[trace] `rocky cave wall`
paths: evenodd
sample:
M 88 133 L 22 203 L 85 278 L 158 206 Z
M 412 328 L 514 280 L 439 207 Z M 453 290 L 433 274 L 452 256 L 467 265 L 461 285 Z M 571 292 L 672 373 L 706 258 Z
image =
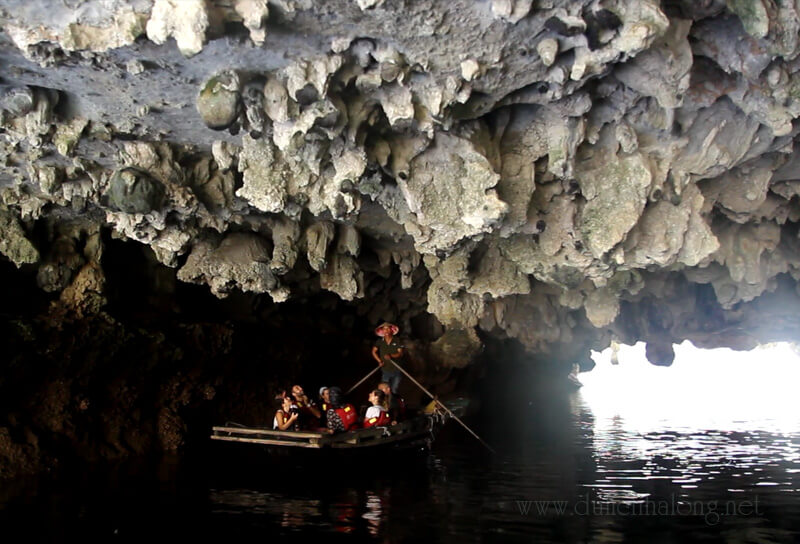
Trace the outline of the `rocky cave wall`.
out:
M 0 361 L 0 480 L 21 474 L 73 466 L 75 461 L 102 461 L 179 449 L 206 452 L 210 426 L 230 422 L 259 426 L 271 426 L 278 393 L 299 382 L 311 395 L 320 385 L 350 387 L 375 367 L 369 355 L 372 338 L 364 333 L 372 324 L 356 307 L 326 290 L 295 297 L 278 305 L 267 295 L 235 291 L 219 300 L 206 287 L 178 281 L 174 270 L 160 263 L 148 246 L 111 239 L 108 231 L 101 239 L 103 247 L 101 288 L 72 299 L 40 290 L 35 267 L 16 268 L 11 262 L 0 262 L 0 284 L 14 283 L 14 290 L 5 293 L 0 330 L 5 355 Z M 403 365 L 437 394 L 478 390 L 469 383 L 483 365 L 474 365 L 465 371 L 431 366 L 425 354 L 428 319 L 414 319 L 405 343 L 409 356 Z M 78 314 L 75 300 L 91 300 L 100 310 Z M 364 384 L 349 398 L 358 406 L 375 381 Z M 414 388 L 402 392 L 415 405 L 422 401 Z
M 688 339 L 701 346 L 751 347 L 760 342 L 798 339 L 798 163 L 794 156 L 800 111 L 800 5 L 768 0 L 455 0 L 450 2 L 385 0 L 77 0 L 73 2 L 2 0 L 0 43 L 0 254 L 35 277 L 38 288 L 51 295 L 46 319 L 71 323 L 108 315 L 103 255 L 109 238 L 143 245 L 182 282 L 202 285 L 219 298 L 240 292 L 269 296 L 273 304 L 307 300 L 323 291 L 335 294 L 364 321 L 364 334 L 379 320 L 392 320 L 425 338 L 424 358 L 436 365 L 465 366 L 488 339 L 514 340 L 536 357 L 573 362 L 612 342 L 647 341 L 651 363 L 671 364 L 673 343 Z

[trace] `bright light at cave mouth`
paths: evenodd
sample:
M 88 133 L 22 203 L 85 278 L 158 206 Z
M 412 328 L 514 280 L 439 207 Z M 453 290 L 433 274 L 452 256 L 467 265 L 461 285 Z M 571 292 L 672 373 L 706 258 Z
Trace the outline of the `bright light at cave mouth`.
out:
M 687 341 L 675 346 L 675 359 L 672 367 L 655 367 L 646 360 L 644 343 L 628 346 L 622 345 L 618 353 L 618 365 L 611 364 L 611 348 L 591 354 L 597 365 L 592 371 L 580 374 L 582 397 L 594 415 L 596 425 L 605 426 L 623 422 L 626 429 L 647 432 L 671 428 L 685 430 L 763 430 L 777 432 L 800 432 L 800 355 L 787 343 L 765 345 L 748 352 L 739 352 L 725 349 L 701 350 Z

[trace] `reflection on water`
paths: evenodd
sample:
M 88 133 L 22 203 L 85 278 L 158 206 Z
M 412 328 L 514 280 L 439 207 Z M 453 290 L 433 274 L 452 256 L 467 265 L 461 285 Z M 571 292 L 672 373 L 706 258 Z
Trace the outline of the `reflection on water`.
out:
M 366 456 L 353 463 L 312 458 L 296 470 L 285 458 L 229 457 L 230 449 L 224 449 L 221 457 L 185 460 L 158 470 L 128 467 L 109 475 L 39 485 L 35 491 L 0 493 L 0 523 L 9 530 L 24 526 L 33 540 L 70 541 L 79 536 L 92 541 L 136 541 L 153 538 L 153 527 L 181 539 L 261 541 L 295 539 L 337 539 L 388 542 L 800 542 L 800 428 L 782 424 L 779 431 L 766 419 L 749 419 L 742 428 L 694 428 L 681 419 L 673 426 L 662 410 L 654 421 L 598 402 L 597 392 L 545 394 L 508 399 L 508 413 L 493 412 L 480 430 L 499 452 L 492 457 L 457 426 L 448 426 L 429 454 L 394 457 Z
M 282 487 L 278 492 L 238 488 L 210 490 L 211 515 L 230 518 L 245 516 L 257 519 L 283 534 L 342 533 L 373 541 L 494 542 L 570 542 L 575 541 L 614 542 L 632 541 L 683 542 L 697 540 L 728 542 L 796 542 L 800 537 L 797 493 L 800 489 L 800 432 L 782 434 L 764 430 L 733 431 L 729 430 L 684 431 L 665 428 L 642 432 L 629 426 L 619 414 L 600 421 L 579 392 L 566 397 L 541 398 L 530 403 L 514 434 L 491 437 L 494 444 L 504 444 L 499 455 L 489 457 L 453 429 L 428 458 L 425 466 L 404 480 L 402 472 L 377 473 L 368 478 L 336 479 L 303 485 L 306 495 Z
M 233 522 L 247 524 L 257 519 L 262 522 L 266 521 L 281 529 L 280 533 L 286 534 L 298 533 L 305 529 L 313 527 L 315 531 L 328 530 L 343 534 L 355 533 L 362 527 L 370 536 L 378 536 L 384 519 L 382 497 L 374 491 L 364 490 L 363 494 L 352 488 L 347 488 L 330 496 L 321 491 L 316 491 L 326 498 L 294 497 L 285 492 L 277 493 L 244 488 L 226 489 L 217 489 L 213 488 L 209 490 L 210 514 L 222 518 L 230 518 Z

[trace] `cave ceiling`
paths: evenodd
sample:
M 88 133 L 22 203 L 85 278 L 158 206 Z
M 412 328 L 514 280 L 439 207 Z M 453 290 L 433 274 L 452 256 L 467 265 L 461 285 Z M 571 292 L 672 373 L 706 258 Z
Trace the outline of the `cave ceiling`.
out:
M 218 0 L 1 0 L 0 5 L 0 252 L 17 266 L 36 270 L 37 285 L 79 316 L 103 309 L 103 235 L 145 246 L 183 282 L 202 285 L 219 298 L 236 291 L 268 295 L 275 305 L 317 291 L 328 291 L 359 308 L 371 321 L 393 320 L 405 327 L 420 314 L 433 314 L 437 328 L 432 354 L 461 365 L 486 337 L 516 340 L 531 353 L 572 359 L 611 342 L 647 341 L 651 363 L 670 364 L 671 343 L 689 339 L 701 346 L 753 347 L 758 342 L 798 339 L 800 161 L 794 156 L 800 111 L 800 11 L 794 3 L 765 0 L 573 0 Z

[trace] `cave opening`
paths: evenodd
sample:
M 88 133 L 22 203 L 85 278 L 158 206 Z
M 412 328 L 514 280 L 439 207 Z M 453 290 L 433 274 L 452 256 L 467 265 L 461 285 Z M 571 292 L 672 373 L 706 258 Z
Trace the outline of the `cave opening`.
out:
M 711 430 L 738 432 L 757 430 L 789 432 L 796 428 L 800 403 L 795 392 L 800 373 L 800 355 L 795 343 L 781 342 L 761 345 L 749 351 L 737 351 L 727 348 L 702 349 L 685 340 L 673 346 L 676 358 L 670 367 L 657 366 L 648 362 L 643 341 L 631 346 L 615 344 L 601 352 L 592 352 L 592 358 L 596 364 L 593 370 L 579 374 L 583 386 L 580 390 L 581 399 L 592 412 L 598 426 L 618 425 L 644 433 L 668 430 L 700 432 Z

